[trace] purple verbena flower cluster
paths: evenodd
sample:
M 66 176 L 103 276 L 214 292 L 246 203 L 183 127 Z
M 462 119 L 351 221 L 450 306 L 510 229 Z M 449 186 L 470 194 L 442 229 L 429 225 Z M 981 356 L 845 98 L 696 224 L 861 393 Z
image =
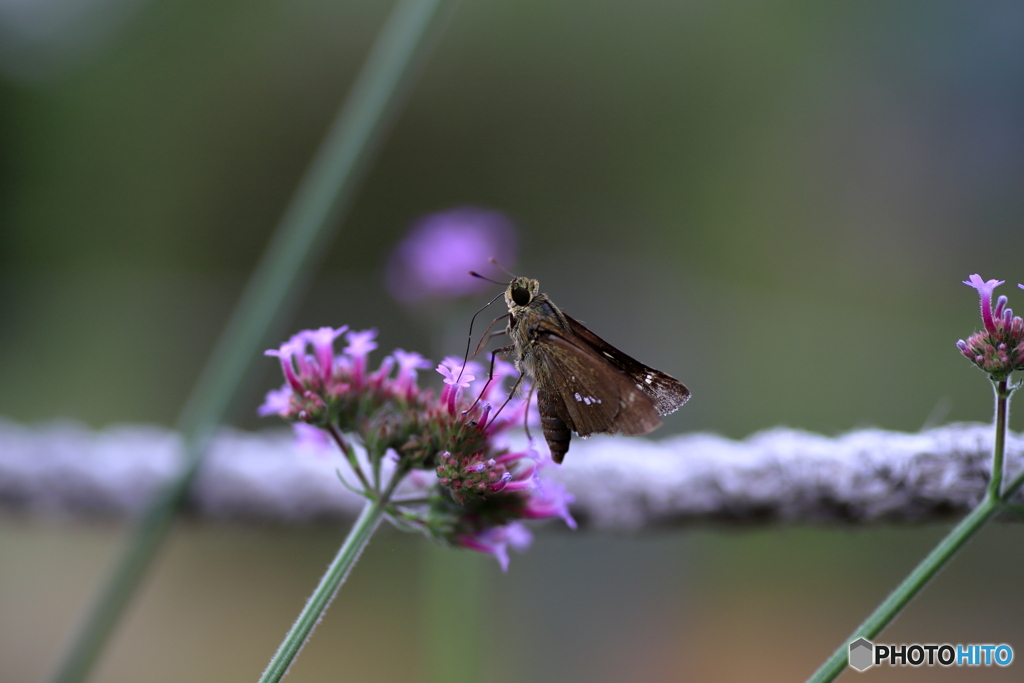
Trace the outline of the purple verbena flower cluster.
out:
M 407 479 L 420 493 L 407 511 L 401 501 L 392 501 L 392 516 L 403 525 L 416 527 L 447 543 L 493 554 L 506 569 L 509 547 L 521 550 L 529 543 L 530 533 L 518 520 L 560 517 L 572 528 L 576 525 L 567 508 L 574 498 L 558 483 L 540 480 L 539 471 L 551 462 L 531 448 L 512 450 L 507 441 L 508 432 L 532 417 L 528 400 L 508 396 L 505 380 L 516 373 L 510 364 L 497 360 L 490 381 L 477 364 L 447 357 L 436 369 L 443 376 L 444 388 L 440 394 L 417 386 L 417 371 L 430 365 L 421 355 L 399 349 L 384 358 L 376 371 L 368 369 L 368 354 L 377 347 L 374 330 L 356 332 L 328 327 L 300 332 L 276 349 L 265 352 L 280 359 L 285 381 L 281 389 L 270 391 L 258 412 L 262 415 L 276 414 L 294 423 L 305 442 L 310 440 L 309 430 L 317 427 L 341 446 L 355 469 L 360 467 L 347 441 L 351 434 L 360 438 L 374 475 L 373 482 L 357 470 L 368 498 L 382 495 L 376 484 L 383 460 L 390 454 L 396 477 L 434 469 L 436 477 L 412 476 Z M 333 344 L 343 333 L 348 344 L 340 354 L 334 353 Z
M 531 447 L 520 451 L 508 452 L 492 457 L 481 454 L 462 456 L 446 453 L 441 455 L 437 469 L 439 483 L 448 494 L 433 501 L 428 514 L 434 526 L 445 530 L 446 539 L 454 544 L 492 554 L 499 560 L 503 570 L 508 567 L 507 547 L 523 550 L 530 541 L 530 533 L 519 520 L 561 517 L 570 528 L 576 529 L 576 523 L 567 509 L 573 498 L 560 483 L 539 478 L 541 468 L 554 464 L 549 458 L 543 458 Z
M 1013 370 L 1024 370 L 1024 321 L 1007 307 L 1007 297 L 999 296 L 993 306 L 992 299 L 994 289 L 1005 281 L 991 280 L 985 281 L 976 273 L 963 283 L 973 287 L 979 292 L 981 313 L 984 329 L 956 343 L 961 353 L 990 375 L 993 381 L 1003 381 Z M 1024 285 L 1017 285 L 1023 289 Z
M 500 212 L 476 207 L 462 207 L 427 215 L 418 220 L 390 257 L 386 273 L 388 289 L 399 302 L 414 304 L 428 300 L 445 300 L 477 292 L 487 286 L 482 281 L 469 277 L 467 271 L 479 268 L 491 258 L 495 258 L 506 267 L 511 267 L 515 260 L 516 248 L 516 232 L 511 220 Z

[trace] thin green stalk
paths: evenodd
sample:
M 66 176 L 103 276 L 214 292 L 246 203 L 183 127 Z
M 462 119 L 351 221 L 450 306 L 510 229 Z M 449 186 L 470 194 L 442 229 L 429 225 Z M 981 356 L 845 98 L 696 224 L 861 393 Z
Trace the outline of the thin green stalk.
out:
M 1024 516 L 1024 505 L 1018 504 L 1012 504 L 1008 503 L 1003 505 L 1003 510 L 1014 514 L 1020 516 Z
M 283 678 L 335 596 L 357 560 L 386 511 L 391 494 L 405 473 L 396 470 L 385 493 L 368 501 L 341 548 L 261 677 L 259 683 L 276 683 Z
M 431 498 L 427 497 L 416 497 L 410 498 L 398 499 L 391 501 L 392 507 L 402 506 L 421 505 L 425 505 L 431 502 Z
M 155 495 L 134 526 L 105 583 L 74 635 L 50 680 L 59 683 L 78 683 L 85 679 L 165 537 L 203 457 L 211 435 L 222 420 L 250 366 L 300 296 L 354 196 L 362 178 L 443 26 L 443 18 L 455 0 L 399 0 L 382 30 L 360 74 L 299 187 L 194 388 L 177 424 L 184 439 L 184 459 L 174 478 Z
M 1001 498 L 1002 502 L 1001 509 L 1013 512 L 1024 508 L 1024 506 L 1007 502 L 1024 486 L 1024 472 L 1021 472 L 1011 481 L 1009 485 L 1004 488 Z
M 349 463 L 363 487 L 363 491 L 371 491 L 376 490 L 377 486 L 371 487 L 363 471 L 354 448 L 345 440 L 336 426 L 332 424 L 328 424 L 326 429 L 334 439 Z
M 1007 382 L 997 382 L 996 393 L 995 436 L 993 451 L 993 470 L 987 495 L 928 555 L 911 573 L 846 640 L 820 668 L 808 679 L 808 683 L 823 683 L 834 680 L 847 667 L 849 643 L 862 637 L 870 640 L 880 633 L 974 534 L 1002 509 L 1004 504 L 1024 483 L 1024 473 L 1018 476 L 1000 495 L 1009 399 L 1013 390 L 1007 388 Z
M 808 683 L 822 683 L 833 680 L 846 668 L 848 659 L 848 643 L 861 637 L 871 639 L 893 620 L 899 612 L 953 556 L 1000 508 L 1000 502 L 987 497 L 971 513 L 954 528 L 889 596 L 844 642 L 822 666 L 808 679 Z
M 989 497 L 995 500 L 1000 499 L 1003 477 L 1003 460 L 1005 445 L 1005 435 L 1008 422 L 1008 415 L 1009 397 L 1012 392 L 1008 387 L 1008 380 L 1004 379 L 994 383 L 995 401 L 995 424 L 996 428 L 993 452 L 993 465 L 989 488 Z

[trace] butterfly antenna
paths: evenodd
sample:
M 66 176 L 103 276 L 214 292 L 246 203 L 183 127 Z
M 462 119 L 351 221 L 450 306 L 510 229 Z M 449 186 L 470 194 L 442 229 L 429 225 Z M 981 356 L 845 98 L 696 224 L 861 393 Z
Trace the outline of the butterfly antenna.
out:
M 512 278 L 512 279 L 516 279 L 517 276 L 501 265 L 494 257 L 489 258 L 489 262 L 504 272 Z
M 506 286 L 507 283 L 497 281 L 490 278 L 484 276 L 475 271 L 469 271 L 469 275 L 492 283 L 497 285 Z

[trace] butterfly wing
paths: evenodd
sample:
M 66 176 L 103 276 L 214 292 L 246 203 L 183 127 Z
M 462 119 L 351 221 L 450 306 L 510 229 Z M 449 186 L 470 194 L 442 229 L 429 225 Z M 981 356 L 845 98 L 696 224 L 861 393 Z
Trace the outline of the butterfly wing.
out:
M 537 384 L 547 389 L 544 396 L 538 396 L 540 404 L 547 402 L 548 410 L 542 405 L 541 415 L 552 413 L 570 429 L 581 436 L 597 433 L 636 435 L 649 433 L 661 424 L 657 408 L 652 398 L 637 387 L 636 383 L 609 360 L 586 344 L 577 344 L 554 331 L 539 332 L 539 342 L 532 347 L 539 358 L 535 370 L 544 376 L 537 378 Z
M 654 369 L 641 363 L 607 343 L 579 322 L 567 315 L 563 314 L 573 334 L 587 344 L 594 354 L 602 358 L 629 377 L 633 384 L 651 399 L 658 414 L 667 415 L 679 409 L 690 397 L 690 393 L 684 384 L 667 374 Z

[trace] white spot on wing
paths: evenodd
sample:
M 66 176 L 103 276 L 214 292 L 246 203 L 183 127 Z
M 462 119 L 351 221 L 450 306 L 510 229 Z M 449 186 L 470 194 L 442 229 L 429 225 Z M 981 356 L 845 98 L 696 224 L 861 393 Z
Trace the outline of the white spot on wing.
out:
M 647 384 L 651 384 L 652 382 L 652 376 L 651 374 L 647 374 L 646 378 L 645 376 L 645 381 Z
M 577 402 L 581 402 L 583 399 L 580 394 L 581 393 L 576 392 L 575 394 L 574 392 L 574 397 Z

